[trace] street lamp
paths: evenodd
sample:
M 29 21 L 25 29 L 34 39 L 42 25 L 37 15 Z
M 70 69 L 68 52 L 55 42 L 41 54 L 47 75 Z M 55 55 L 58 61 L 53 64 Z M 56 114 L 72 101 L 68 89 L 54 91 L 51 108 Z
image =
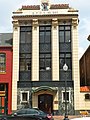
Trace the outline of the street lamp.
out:
M 65 115 L 64 120 L 69 120 L 67 114 L 67 92 L 66 87 L 67 89 L 67 84 L 66 73 L 65 74 Z M 68 69 L 68 67 L 66 63 L 65 63 L 63 67 L 63 70 L 66 72 Z

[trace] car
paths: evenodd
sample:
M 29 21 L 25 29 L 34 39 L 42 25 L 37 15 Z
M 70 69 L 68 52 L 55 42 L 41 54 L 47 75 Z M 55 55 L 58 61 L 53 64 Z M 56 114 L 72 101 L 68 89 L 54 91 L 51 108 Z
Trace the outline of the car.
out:
M 53 116 L 51 115 L 53 114 L 48 114 L 38 109 L 34 108 L 24 108 L 26 109 L 22 109 L 18 110 L 12 114 L 12 117 L 16 118 L 14 117 L 19 117 L 19 118 L 23 116 L 25 118 L 30 118 L 30 120 L 35 120 L 33 119 L 38 120 L 54 120 Z M 31 119 L 31 117 L 32 117 L 32 118 Z
M 79 118 L 75 118 L 69 120 L 90 120 L 90 117 L 81 117 Z

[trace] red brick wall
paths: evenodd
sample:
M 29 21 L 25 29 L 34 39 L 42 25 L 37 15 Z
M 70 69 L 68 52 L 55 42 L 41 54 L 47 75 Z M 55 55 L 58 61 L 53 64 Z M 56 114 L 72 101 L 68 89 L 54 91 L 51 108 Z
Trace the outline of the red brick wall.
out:
M 12 99 L 12 61 L 13 63 L 12 59 L 13 61 L 12 56 L 12 47 L 0 47 L 0 53 L 6 53 L 6 72 L 4 73 L 0 73 L 0 84 L 3 83 L 9 84 L 8 85 L 8 114 L 12 113 L 11 112 L 12 105 L 11 107 Z

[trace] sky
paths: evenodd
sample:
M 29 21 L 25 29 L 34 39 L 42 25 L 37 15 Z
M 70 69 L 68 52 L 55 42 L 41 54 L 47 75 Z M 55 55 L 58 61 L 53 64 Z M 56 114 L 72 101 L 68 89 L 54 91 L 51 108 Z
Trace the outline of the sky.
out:
M 90 0 L 50 0 L 50 3 L 53 4 L 69 4 L 69 6 L 78 10 L 79 12 L 78 11 L 79 17 L 78 33 L 79 38 L 78 36 L 79 42 L 79 60 L 81 57 L 84 53 L 90 44 L 90 43 L 87 39 L 87 38 L 90 33 L 90 26 L 89 28 L 90 22 Z M 13 16 L 12 12 L 16 11 L 17 9 L 22 7 L 22 5 L 38 5 L 40 4 L 40 0 L 0 0 L 0 33 L 9 33 L 13 32 L 12 19 L 12 14 Z

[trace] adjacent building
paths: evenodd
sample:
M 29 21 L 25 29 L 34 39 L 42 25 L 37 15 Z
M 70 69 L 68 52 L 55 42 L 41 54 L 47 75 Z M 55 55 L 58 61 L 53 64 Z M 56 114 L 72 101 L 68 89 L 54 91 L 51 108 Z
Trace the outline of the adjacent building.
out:
M 82 105 L 81 109 L 84 110 L 90 111 L 90 47 L 89 45 L 87 49 L 81 58 L 80 61 L 80 87 L 81 85 L 80 89 L 81 97 Z
M 12 110 L 16 110 L 22 108 L 33 107 L 37 107 L 46 112 L 50 112 L 54 114 L 55 115 L 63 115 L 65 112 L 65 101 L 67 105 L 67 113 L 71 115 L 72 114 L 76 114 L 79 112 L 80 108 L 80 98 L 79 100 L 80 94 L 80 88 L 79 71 L 78 48 L 78 10 L 77 10 L 73 8 L 69 7 L 69 4 L 52 4 L 47 0 L 42 0 L 40 5 L 30 5 L 22 6 L 21 8 L 14 12 L 12 17 L 13 19 L 13 65 L 12 88 Z M 65 100 L 66 97 L 66 102 Z
M 13 35 L 12 33 L 0 33 L 0 114 L 10 114 L 12 111 L 12 105 L 11 107 L 12 103 L 11 105 L 12 101 L 12 60 L 13 60 L 12 56 L 13 52 L 11 51 L 13 51 L 12 47 L 12 43 Z
M 80 86 L 90 86 L 90 46 L 89 46 L 83 55 L 80 60 Z

